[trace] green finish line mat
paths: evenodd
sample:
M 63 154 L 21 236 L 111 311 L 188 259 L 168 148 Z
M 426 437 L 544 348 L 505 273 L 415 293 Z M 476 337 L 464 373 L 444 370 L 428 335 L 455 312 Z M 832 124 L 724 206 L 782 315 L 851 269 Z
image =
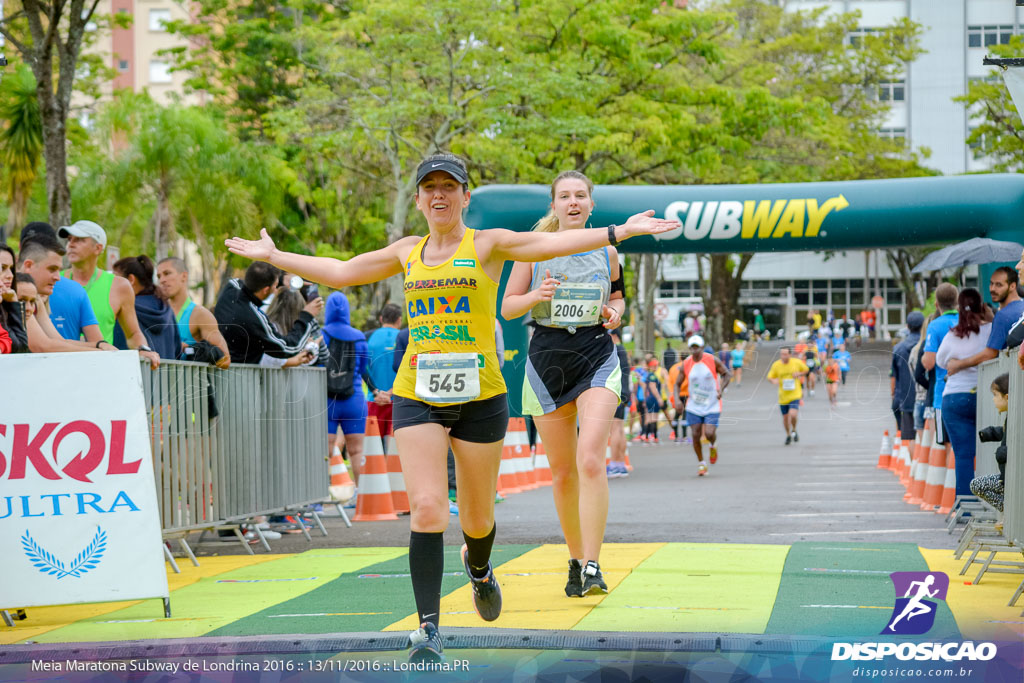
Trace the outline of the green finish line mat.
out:
M 601 567 L 610 590 L 607 596 L 568 599 L 564 594 L 568 555 L 564 545 L 496 545 L 491 560 L 503 589 L 504 609 L 498 621 L 487 623 L 477 618 L 457 547 L 446 548 L 440 626 L 582 632 L 653 632 L 747 634 L 868 638 L 878 635 L 891 615 L 895 599 L 890 571 L 944 571 L 949 577 L 949 596 L 941 602 L 929 636 L 1019 641 L 1024 635 L 1024 619 L 1006 603 L 1020 577 L 989 573 L 980 585 L 970 585 L 976 570 L 963 577 L 951 551 L 923 550 L 912 544 L 804 542 L 788 545 L 658 543 L 606 544 L 602 550 Z M 181 575 L 168 571 L 173 616 L 166 619 L 159 600 L 34 608 L 12 628 L 0 626 L 0 643 L 59 643 L 251 635 L 401 632 L 417 626 L 406 548 L 332 548 L 296 554 L 202 558 L 200 568 L 181 561 Z

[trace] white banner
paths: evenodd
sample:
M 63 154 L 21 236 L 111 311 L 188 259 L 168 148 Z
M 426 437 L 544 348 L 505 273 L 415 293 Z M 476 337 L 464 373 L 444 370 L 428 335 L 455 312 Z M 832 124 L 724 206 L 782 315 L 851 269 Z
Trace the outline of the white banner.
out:
M 142 388 L 141 368 L 136 351 L 92 353 L 25 354 L 0 356 L 0 547 L 3 551 L 0 568 L 0 607 L 7 608 L 169 597 L 152 465 L 150 437 Z
M 1020 116 L 1024 119 L 1024 67 L 1015 67 L 1012 66 L 1002 69 L 1002 74 L 1011 96 Z

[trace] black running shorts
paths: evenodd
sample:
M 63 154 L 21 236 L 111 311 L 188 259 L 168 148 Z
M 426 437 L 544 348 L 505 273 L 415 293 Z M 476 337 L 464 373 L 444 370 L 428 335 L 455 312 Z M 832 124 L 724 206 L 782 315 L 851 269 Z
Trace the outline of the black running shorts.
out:
M 509 420 L 507 395 L 503 394 L 487 399 L 443 406 L 438 406 L 396 395 L 393 401 L 393 430 L 397 431 L 402 428 L 423 424 L 438 424 L 449 429 L 450 437 L 473 443 L 491 443 L 504 440 Z

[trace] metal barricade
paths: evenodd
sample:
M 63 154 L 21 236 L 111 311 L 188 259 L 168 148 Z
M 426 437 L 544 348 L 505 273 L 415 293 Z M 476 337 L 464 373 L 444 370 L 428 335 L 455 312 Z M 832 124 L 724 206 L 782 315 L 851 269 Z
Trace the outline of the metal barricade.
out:
M 1024 545 L 1024 372 L 1017 365 L 1016 350 L 1010 352 L 1009 357 L 999 359 L 1010 376 L 1009 397 L 1009 405 L 1007 417 L 1007 459 L 1004 481 L 1004 536 L 1019 547 Z
M 323 368 L 268 369 L 250 365 L 232 365 L 228 370 L 187 362 L 163 361 L 158 371 L 143 370 L 143 384 L 153 452 L 155 477 L 163 532 L 197 529 L 296 507 L 325 499 L 328 493 L 326 402 L 326 376 Z

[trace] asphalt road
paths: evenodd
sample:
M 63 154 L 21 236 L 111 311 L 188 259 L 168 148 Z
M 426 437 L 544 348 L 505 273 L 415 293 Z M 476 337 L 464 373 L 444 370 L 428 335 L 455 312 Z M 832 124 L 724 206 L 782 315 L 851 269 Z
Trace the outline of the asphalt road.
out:
M 889 346 L 880 344 L 854 351 L 852 368 L 836 409 L 830 409 L 824 388 L 805 399 L 798 426 L 800 442 L 786 446 L 774 386 L 764 379 L 779 344 L 762 344 L 745 371 L 742 386 L 732 386 L 726 391 L 719 443 L 719 459 L 706 477 L 699 477 L 692 445 L 671 443 L 668 428 L 662 428 L 660 445 L 630 444 L 630 457 L 635 470 L 629 478 L 610 480 L 610 512 L 606 535 L 607 542 L 682 542 L 788 544 L 800 540 L 833 540 L 839 542 L 911 542 L 927 548 L 954 548 L 954 537 L 946 533 L 942 516 L 903 503 L 904 489 L 890 472 L 876 469 L 882 430 L 895 428 L 889 406 Z M 549 486 L 509 496 L 496 507 L 497 543 L 556 543 L 562 540 Z M 328 537 L 313 531 L 312 545 L 300 535 L 287 535 L 271 544 L 273 552 L 297 552 L 314 547 L 363 546 L 405 546 L 408 542 L 408 516 L 393 522 L 363 522 L 346 529 L 338 515 L 325 516 Z M 245 553 L 238 543 L 217 543 L 198 545 L 197 555 Z M 455 516 L 445 536 L 447 544 L 463 543 Z

